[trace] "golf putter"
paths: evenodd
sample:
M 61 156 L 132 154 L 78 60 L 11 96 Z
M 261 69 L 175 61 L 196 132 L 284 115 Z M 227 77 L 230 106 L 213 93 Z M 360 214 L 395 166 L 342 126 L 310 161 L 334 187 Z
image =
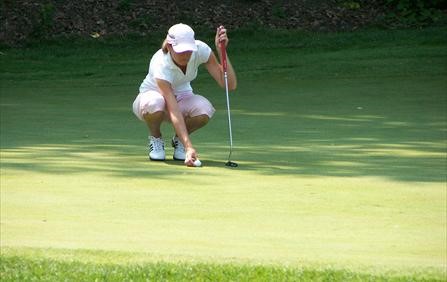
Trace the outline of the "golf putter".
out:
M 232 128 L 231 123 L 230 104 L 229 97 L 228 82 L 227 69 L 227 64 L 226 49 L 225 44 L 221 43 L 220 44 L 222 63 L 224 73 L 225 87 L 226 97 L 227 109 L 228 123 L 229 133 L 230 149 L 229 153 L 228 160 L 225 164 L 227 166 L 232 167 L 236 167 L 239 165 L 236 163 L 231 161 L 232 150 L 233 148 Z

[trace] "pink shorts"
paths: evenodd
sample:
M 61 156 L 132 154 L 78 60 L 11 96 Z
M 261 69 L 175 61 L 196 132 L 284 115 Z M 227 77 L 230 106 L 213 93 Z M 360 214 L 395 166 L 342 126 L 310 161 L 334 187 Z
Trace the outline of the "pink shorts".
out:
M 186 93 L 181 93 L 176 96 L 177 101 L 179 108 L 182 113 L 184 117 L 193 117 L 205 114 L 210 118 L 214 115 L 215 110 L 211 103 L 204 97 L 200 95 L 197 95 L 191 92 L 184 92 Z M 144 115 L 148 113 L 150 114 L 161 111 L 167 112 L 165 101 L 163 97 L 159 92 L 155 91 L 147 91 L 138 95 L 133 103 L 133 112 L 140 120 L 144 121 Z M 165 119 L 169 121 L 168 115 L 165 115 Z

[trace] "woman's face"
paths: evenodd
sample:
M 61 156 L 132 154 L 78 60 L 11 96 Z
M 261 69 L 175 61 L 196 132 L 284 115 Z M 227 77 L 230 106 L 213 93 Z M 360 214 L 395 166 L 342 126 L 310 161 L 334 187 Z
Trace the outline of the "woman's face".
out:
M 185 67 L 189 61 L 191 57 L 192 53 L 192 51 L 187 51 L 180 53 L 176 53 L 171 46 L 170 51 L 170 53 L 172 58 L 177 65 L 177 66 L 181 67 Z

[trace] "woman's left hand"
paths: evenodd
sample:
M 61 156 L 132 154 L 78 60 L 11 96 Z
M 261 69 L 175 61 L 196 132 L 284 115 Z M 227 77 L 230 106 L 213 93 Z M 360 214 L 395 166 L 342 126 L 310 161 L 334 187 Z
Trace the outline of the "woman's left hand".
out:
M 218 50 L 220 48 L 220 44 L 225 44 L 225 47 L 227 47 L 229 40 L 227 34 L 227 30 L 223 27 L 225 26 L 219 26 L 217 29 L 215 39 L 215 45 Z

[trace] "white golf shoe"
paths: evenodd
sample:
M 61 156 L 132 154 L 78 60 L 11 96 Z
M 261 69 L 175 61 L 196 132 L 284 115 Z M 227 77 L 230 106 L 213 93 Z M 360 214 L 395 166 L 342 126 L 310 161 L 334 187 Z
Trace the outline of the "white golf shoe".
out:
M 175 160 L 184 161 L 186 156 L 185 151 L 185 149 L 183 145 L 180 141 L 176 135 L 172 140 L 172 147 L 174 147 L 174 151 L 173 158 Z
M 164 142 L 162 138 L 156 138 L 150 135 L 149 140 L 149 159 L 152 160 L 157 161 L 161 161 L 165 160 Z

